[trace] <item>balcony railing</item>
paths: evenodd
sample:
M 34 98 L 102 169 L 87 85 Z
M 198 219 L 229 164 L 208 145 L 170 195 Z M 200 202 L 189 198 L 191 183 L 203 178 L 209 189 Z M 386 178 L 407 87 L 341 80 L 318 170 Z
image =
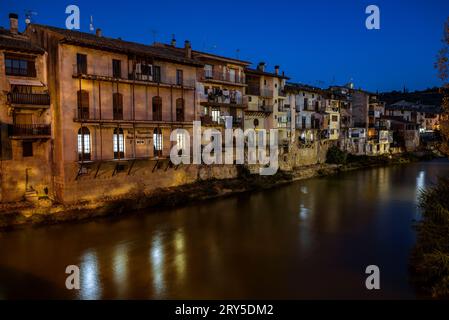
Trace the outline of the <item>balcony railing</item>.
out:
M 226 94 L 228 95 L 220 94 L 216 94 L 213 93 L 206 95 L 207 101 L 213 103 L 233 104 L 242 104 L 243 100 L 241 96 L 238 96 L 234 94 Z
M 8 132 L 10 137 L 23 137 L 21 138 L 30 137 L 34 137 L 41 136 L 50 137 L 51 135 L 51 126 L 46 124 L 13 124 L 8 126 Z
M 262 104 L 258 105 L 258 111 L 262 112 L 271 113 L 273 112 L 273 105 L 265 105 Z
M 24 93 L 20 93 L 12 92 L 8 94 L 9 103 L 14 104 L 35 105 L 39 105 L 46 106 L 50 105 L 50 98 L 49 94 L 44 94 Z
M 200 81 L 211 80 L 224 81 L 232 83 L 243 84 L 245 83 L 245 78 L 237 73 L 233 74 L 229 72 L 212 71 L 208 70 L 200 70 L 198 73 L 198 78 Z
M 260 91 L 260 96 L 265 97 L 273 97 L 273 90 L 265 88 L 261 88 Z
M 98 78 L 111 79 L 121 81 L 130 81 L 134 80 L 142 82 L 155 83 L 153 84 L 171 85 L 189 87 L 195 87 L 196 80 L 192 78 L 177 79 L 176 77 L 170 77 L 163 73 L 155 75 L 156 74 L 148 74 L 135 72 L 131 72 L 127 75 L 123 73 L 121 77 L 117 77 L 113 75 L 113 71 L 111 68 L 109 72 L 105 72 L 108 74 L 92 74 L 81 72 L 80 73 L 76 64 L 74 64 L 72 76 L 75 77 Z
M 286 93 L 284 89 L 282 88 L 278 88 L 278 96 L 285 97 L 286 95 Z

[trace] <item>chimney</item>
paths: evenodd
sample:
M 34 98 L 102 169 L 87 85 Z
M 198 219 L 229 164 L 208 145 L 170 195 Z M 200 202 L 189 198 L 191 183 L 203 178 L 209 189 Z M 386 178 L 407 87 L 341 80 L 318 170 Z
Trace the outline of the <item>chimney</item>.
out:
M 102 30 L 99 28 L 97 28 L 96 31 L 96 36 L 98 37 L 102 37 Z
M 9 14 L 10 26 L 10 32 L 14 34 L 18 34 L 18 15 L 15 13 L 11 13 Z
M 265 62 L 260 62 L 257 67 L 257 70 L 264 72 L 265 70 Z
M 186 40 L 185 43 L 185 54 L 186 58 L 189 58 L 189 60 L 192 56 L 192 52 L 191 45 L 189 40 Z
M 171 45 L 172 47 L 176 47 L 176 41 L 174 33 L 172 36 Z
M 277 65 L 274 67 L 275 73 L 277 75 L 279 75 L 279 71 L 280 67 L 281 66 Z

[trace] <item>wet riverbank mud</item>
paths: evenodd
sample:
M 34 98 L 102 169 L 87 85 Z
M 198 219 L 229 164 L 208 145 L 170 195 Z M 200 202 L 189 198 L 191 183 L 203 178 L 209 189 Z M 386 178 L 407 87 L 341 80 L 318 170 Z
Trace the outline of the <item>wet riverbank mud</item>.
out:
M 49 198 L 41 198 L 36 203 L 24 202 L 1 204 L 0 209 L 0 231 L 5 231 L 28 225 L 41 225 L 73 222 L 108 216 L 117 216 L 142 209 L 176 207 L 199 201 L 228 196 L 239 193 L 267 189 L 299 180 L 322 176 L 334 175 L 342 172 L 382 166 L 399 165 L 429 159 L 429 154 L 408 154 L 404 155 L 370 157 L 359 157 L 344 165 L 326 164 L 317 164 L 298 167 L 288 171 L 279 171 L 273 176 L 261 176 L 250 172 L 245 166 L 238 166 L 238 178 L 232 179 L 215 179 L 199 180 L 194 183 L 173 187 L 156 189 L 150 193 L 134 193 L 122 198 L 107 198 L 97 201 L 82 201 L 69 205 L 54 203 Z

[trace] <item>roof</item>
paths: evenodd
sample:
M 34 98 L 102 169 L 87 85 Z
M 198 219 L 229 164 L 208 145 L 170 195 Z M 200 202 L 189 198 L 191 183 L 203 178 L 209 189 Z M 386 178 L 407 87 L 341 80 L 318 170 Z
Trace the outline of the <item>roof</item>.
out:
M 299 83 L 287 82 L 285 86 L 285 90 L 288 91 L 304 91 L 311 92 L 322 93 L 323 89 L 305 84 Z
M 246 75 L 247 74 L 252 74 L 264 76 L 277 77 L 277 78 L 289 80 L 290 78 L 286 76 L 285 75 L 268 72 L 263 71 L 251 68 L 245 68 Z
M 409 121 L 400 116 L 388 116 L 382 115 L 382 117 L 380 118 L 388 120 L 405 124 L 417 125 L 417 123 L 415 122 Z
M 403 100 L 401 100 L 397 102 L 386 106 L 387 110 L 408 111 L 422 112 L 426 113 L 435 114 L 439 114 L 443 112 L 443 110 L 441 106 L 433 105 L 429 105 L 417 103 L 415 103 Z
M 14 34 L 4 28 L 0 28 L 0 49 L 16 51 L 31 53 L 42 54 L 46 51 L 44 49 L 32 43 L 29 38 L 25 35 L 21 34 Z
M 184 51 L 171 50 L 163 46 L 148 45 L 116 39 L 78 31 L 59 28 L 51 26 L 37 24 L 33 24 L 29 26 L 54 32 L 61 36 L 60 42 L 67 43 L 76 45 L 89 47 L 97 49 L 130 54 L 146 55 L 165 60 L 168 60 L 184 64 L 199 66 L 203 65 L 196 60 L 185 56 Z
M 193 50 L 193 56 L 197 58 L 202 57 L 220 60 L 223 61 L 229 61 L 229 62 L 242 65 L 247 66 L 251 65 L 253 63 L 239 59 L 231 58 L 215 54 L 208 53 L 199 51 Z
M 251 65 L 251 62 L 246 61 L 234 58 L 227 57 L 220 55 L 204 52 L 202 51 L 192 50 L 192 54 L 193 58 L 197 60 L 203 58 L 203 57 L 209 59 L 222 61 L 230 63 L 239 64 L 237 65 L 247 66 Z M 186 48 L 180 47 L 176 47 L 170 44 L 161 43 L 157 43 L 152 46 L 154 46 L 159 48 L 163 48 L 168 51 L 174 52 L 175 54 L 179 54 L 184 55 L 185 49 Z

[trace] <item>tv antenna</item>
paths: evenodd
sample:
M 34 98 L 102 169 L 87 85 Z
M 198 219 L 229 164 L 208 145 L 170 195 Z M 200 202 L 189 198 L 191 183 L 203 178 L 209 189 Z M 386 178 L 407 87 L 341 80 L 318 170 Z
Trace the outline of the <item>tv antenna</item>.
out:
M 91 14 L 90 18 L 90 22 L 89 29 L 91 32 L 94 32 L 95 28 L 94 30 L 93 17 Z
M 239 59 L 240 53 L 240 49 L 236 49 L 236 59 Z
M 30 24 L 32 22 L 32 18 L 33 16 L 37 16 L 38 13 L 32 10 L 25 10 L 25 21 L 26 25 Z

